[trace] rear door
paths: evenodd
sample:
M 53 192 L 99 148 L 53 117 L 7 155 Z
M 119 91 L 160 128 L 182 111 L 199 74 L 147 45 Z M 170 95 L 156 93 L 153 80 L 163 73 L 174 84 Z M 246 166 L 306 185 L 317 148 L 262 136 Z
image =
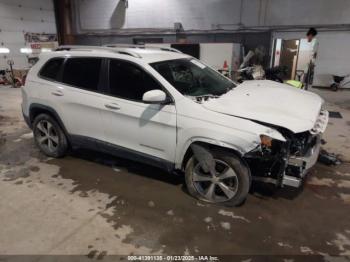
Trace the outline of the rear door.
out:
M 65 62 L 62 78 L 63 88 L 62 92 L 67 92 L 67 99 L 64 104 L 62 104 L 61 110 L 69 128 L 71 133 L 85 137 L 89 137 L 100 140 L 104 140 L 104 132 L 102 124 L 101 111 L 104 107 L 101 91 L 99 87 L 102 80 L 100 77 L 102 70 L 103 58 L 87 57 L 74 57 L 72 58 L 68 58 Z
M 161 104 L 147 104 L 142 101 L 142 97 L 145 92 L 156 89 L 161 89 L 166 92 L 161 85 L 147 72 L 140 66 L 127 61 L 115 59 L 109 59 L 109 78 L 107 98 L 107 111 L 104 112 L 104 118 L 106 119 L 105 132 L 106 141 L 119 146 L 154 157 L 173 162 L 175 158 L 176 140 L 176 111 L 175 104 L 159 105 Z
M 104 108 L 100 86 L 102 67 L 104 59 L 96 57 L 70 57 L 65 59 L 64 64 L 57 76 L 55 82 L 50 81 L 51 84 L 42 89 L 46 92 L 45 96 L 49 99 L 49 106 L 52 105 L 59 115 L 65 126 L 69 134 L 78 136 L 95 138 L 100 140 L 104 140 L 104 131 L 102 126 L 101 113 L 101 109 Z

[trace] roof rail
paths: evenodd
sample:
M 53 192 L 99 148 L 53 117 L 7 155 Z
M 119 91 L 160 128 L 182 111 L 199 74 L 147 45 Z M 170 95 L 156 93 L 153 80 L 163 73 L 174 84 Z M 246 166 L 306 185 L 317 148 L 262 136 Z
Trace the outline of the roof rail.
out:
M 154 49 L 158 50 L 174 52 L 179 53 L 183 53 L 177 49 L 169 47 L 164 47 L 156 46 L 151 45 L 147 46 L 143 44 L 108 44 L 103 46 L 106 46 L 104 47 L 117 48 L 133 48 L 150 49 Z
M 146 48 L 159 48 L 160 50 L 174 52 L 179 53 L 183 53 L 179 50 L 174 48 L 168 47 L 160 47 L 154 46 L 150 46 Z
M 116 53 L 128 55 L 138 58 L 143 58 L 138 54 L 129 50 L 126 50 L 124 46 L 124 48 L 114 48 L 106 46 L 94 46 L 74 45 L 62 45 L 55 49 L 55 51 L 64 51 L 77 50 L 84 51 L 101 50 L 108 51 Z
M 146 46 L 139 44 L 126 44 L 118 43 L 116 44 L 109 44 L 103 45 L 104 47 L 115 48 L 143 48 Z

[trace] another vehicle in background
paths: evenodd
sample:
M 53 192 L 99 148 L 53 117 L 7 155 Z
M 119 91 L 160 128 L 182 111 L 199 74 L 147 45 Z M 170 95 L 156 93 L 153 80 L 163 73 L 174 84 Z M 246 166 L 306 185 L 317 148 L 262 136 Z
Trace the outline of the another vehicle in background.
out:
M 331 88 L 333 91 L 337 91 L 338 89 L 343 87 L 347 84 L 350 83 L 350 78 L 349 80 L 350 74 L 347 75 L 343 76 L 332 75 L 333 77 L 334 83 L 331 84 Z

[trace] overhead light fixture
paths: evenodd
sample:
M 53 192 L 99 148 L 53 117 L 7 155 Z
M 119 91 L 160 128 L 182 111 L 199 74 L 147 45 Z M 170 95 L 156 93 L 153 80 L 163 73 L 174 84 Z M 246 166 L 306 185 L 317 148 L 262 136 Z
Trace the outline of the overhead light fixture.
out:
M 25 48 L 27 47 L 23 48 L 20 48 L 20 52 L 24 54 L 31 54 L 32 53 L 32 49 L 30 48 Z
M 50 52 L 53 50 L 50 48 L 41 48 L 41 52 Z
M 10 53 L 10 50 L 9 49 L 4 47 L 0 47 L 0 53 Z

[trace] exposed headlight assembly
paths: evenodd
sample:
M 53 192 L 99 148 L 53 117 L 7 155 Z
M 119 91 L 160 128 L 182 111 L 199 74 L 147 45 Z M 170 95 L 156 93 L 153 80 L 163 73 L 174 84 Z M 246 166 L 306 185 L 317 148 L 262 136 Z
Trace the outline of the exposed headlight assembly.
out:
M 272 140 L 274 140 L 270 137 L 266 135 L 260 135 L 261 145 L 266 147 L 271 148 L 272 146 Z

